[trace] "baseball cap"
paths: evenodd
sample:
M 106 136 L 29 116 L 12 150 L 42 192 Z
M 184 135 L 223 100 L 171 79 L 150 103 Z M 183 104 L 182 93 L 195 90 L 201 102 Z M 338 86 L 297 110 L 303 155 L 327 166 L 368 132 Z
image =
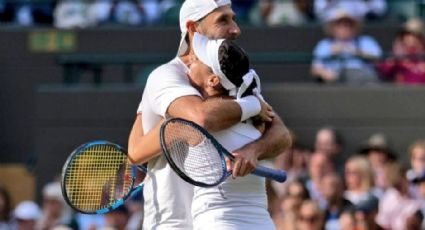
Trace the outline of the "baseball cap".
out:
M 180 21 L 181 39 L 177 54 L 179 56 L 183 54 L 188 49 L 188 45 L 185 39 L 187 32 L 186 23 L 189 21 L 197 21 L 201 19 L 219 7 L 227 5 L 231 5 L 231 0 L 186 0 L 182 5 L 180 10 L 179 21 Z
M 349 19 L 356 22 L 360 22 L 361 20 L 360 18 L 355 15 L 350 11 L 342 7 L 340 8 L 338 8 L 332 9 L 325 19 L 325 22 L 331 22 L 339 20 L 345 18 L 345 19 Z
M 14 211 L 14 215 L 16 219 L 27 220 L 36 220 L 40 218 L 41 216 L 41 211 L 39 207 L 35 202 L 31 201 L 22 201 L 22 202 L 18 204 Z

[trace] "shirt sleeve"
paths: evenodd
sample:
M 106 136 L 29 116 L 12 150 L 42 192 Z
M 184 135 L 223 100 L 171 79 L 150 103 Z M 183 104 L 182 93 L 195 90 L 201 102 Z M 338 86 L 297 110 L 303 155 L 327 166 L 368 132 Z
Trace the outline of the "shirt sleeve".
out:
M 177 69 L 171 68 L 161 67 L 151 74 L 146 85 L 148 89 L 147 96 L 151 107 L 154 112 L 159 115 L 165 117 L 168 108 L 171 103 L 179 97 L 192 95 L 201 97 L 201 95 L 190 83 L 184 71 L 180 71 Z
M 360 42 L 360 49 L 365 53 L 376 57 L 380 57 L 382 55 L 382 51 L 377 41 L 371 37 L 369 36 L 362 36 Z
M 316 46 L 313 52 L 313 65 L 322 65 L 324 64 L 323 59 L 331 56 L 331 42 L 326 39 L 320 41 L 319 42 Z

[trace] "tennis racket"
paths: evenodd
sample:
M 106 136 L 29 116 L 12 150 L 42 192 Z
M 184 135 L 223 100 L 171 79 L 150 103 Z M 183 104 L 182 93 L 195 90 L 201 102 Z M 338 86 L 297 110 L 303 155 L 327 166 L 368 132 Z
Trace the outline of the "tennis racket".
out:
M 78 212 L 89 214 L 101 214 L 106 213 L 115 209 L 122 205 L 126 199 L 141 191 L 143 187 L 143 182 L 134 186 L 137 178 L 143 180 L 146 175 L 146 169 L 142 166 L 134 166 L 129 162 L 125 149 L 118 145 L 107 141 L 94 141 L 81 145 L 72 152 L 63 166 L 61 182 L 63 195 L 67 203 Z
M 233 162 L 235 157 L 229 152 L 210 134 L 203 128 L 195 123 L 181 118 L 171 118 L 163 123 L 160 130 L 160 142 L 162 150 L 168 162 L 174 171 L 185 181 L 199 187 L 210 187 L 218 185 L 226 179 L 232 173 L 227 170 L 225 158 L 229 158 Z M 266 177 L 283 183 L 286 179 L 286 175 L 285 171 L 272 169 L 259 166 L 251 173 L 258 176 Z

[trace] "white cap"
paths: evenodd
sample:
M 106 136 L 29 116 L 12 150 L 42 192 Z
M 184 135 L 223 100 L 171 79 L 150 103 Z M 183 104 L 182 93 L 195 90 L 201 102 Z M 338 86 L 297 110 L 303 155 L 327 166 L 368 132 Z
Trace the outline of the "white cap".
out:
M 231 5 L 231 0 L 185 0 L 181 7 L 179 16 L 181 35 L 181 39 L 177 55 L 180 56 L 184 54 L 188 50 L 188 45 L 185 39 L 187 32 L 186 25 L 188 21 L 197 21 L 201 19 L 219 7 L 227 5 Z
M 44 186 L 42 193 L 42 195 L 46 198 L 54 199 L 62 202 L 66 202 L 65 201 L 62 194 L 61 186 L 59 182 L 50 182 Z
M 38 205 L 32 201 L 24 201 L 20 203 L 19 203 L 15 209 L 14 211 L 14 215 L 16 219 L 27 220 L 38 220 L 41 216 L 41 211 Z
M 255 79 L 257 86 L 255 95 L 256 94 L 260 95 L 261 91 L 260 81 L 258 76 L 255 71 L 251 69 L 242 77 L 244 82 L 239 86 L 234 85 L 225 75 L 222 71 L 220 66 L 219 57 L 219 49 L 221 45 L 225 39 L 210 40 L 205 36 L 198 33 L 195 33 L 193 38 L 192 45 L 193 50 L 197 58 L 206 65 L 210 67 L 215 75 L 219 76 L 221 85 L 227 90 L 229 90 L 229 96 L 236 96 L 236 98 L 240 98 L 241 96 L 252 83 Z

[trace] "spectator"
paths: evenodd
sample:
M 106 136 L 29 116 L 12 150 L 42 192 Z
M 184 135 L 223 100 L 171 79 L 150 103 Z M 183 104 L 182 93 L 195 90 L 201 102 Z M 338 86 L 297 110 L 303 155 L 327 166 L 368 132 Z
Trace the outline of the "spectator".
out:
M 359 202 L 355 207 L 355 215 L 356 229 L 361 230 L 375 230 L 379 229 L 379 228 L 375 221 L 376 216 L 378 211 L 379 199 L 374 196 L 369 196 L 368 198 Z
M 304 201 L 309 199 L 309 195 L 307 190 L 301 181 L 297 180 L 298 181 L 293 181 L 289 183 L 288 187 L 288 191 L 286 195 L 280 199 L 281 201 L 279 204 L 278 210 L 272 217 L 277 229 L 278 230 L 290 230 L 296 228 L 295 223 L 297 220 L 299 209 L 301 205 Z
M 318 18 L 324 21 L 329 17 L 333 10 L 341 8 L 351 11 L 354 16 L 362 20 L 365 19 L 369 19 L 371 20 L 380 18 L 385 15 L 387 8 L 387 4 L 386 0 L 348 0 L 350 1 L 344 0 L 314 0 L 314 11 Z
M 416 187 L 417 185 L 418 193 L 416 199 L 417 199 L 421 207 L 422 216 L 423 215 L 425 215 L 425 171 L 422 175 L 418 175 L 410 180 Z M 422 225 L 422 229 L 425 229 L 425 220 L 423 220 Z
M 337 167 L 336 171 L 343 174 L 343 167 L 345 160 L 342 154 L 344 145 L 342 136 L 337 131 L 337 130 L 331 127 L 321 127 L 317 132 L 315 137 L 314 146 L 314 150 L 318 152 L 322 152 L 326 154 L 331 160 L 334 166 Z
M 292 181 L 300 180 L 305 181 L 308 177 L 307 165 L 308 157 L 310 154 L 310 150 L 300 144 L 295 134 L 291 132 L 292 143 L 291 147 L 285 152 L 276 157 L 274 161 L 274 167 L 278 169 L 284 169 L 287 173 L 287 178 L 286 183 L 282 183 L 271 181 L 271 185 L 278 198 L 282 198 L 287 192 L 287 188 Z
M 138 0 L 129 0 L 119 1 L 115 0 L 113 5 L 112 12 L 113 17 L 115 22 L 125 25 L 130 25 L 134 26 L 141 25 L 143 22 L 144 14 L 144 10 L 142 6 L 138 4 Z
M 330 173 L 325 175 L 322 182 L 322 192 L 324 197 L 326 201 L 325 215 L 324 219 L 325 223 L 325 230 L 338 230 L 342 227 L 339 222 L 340 216 L 345 210 L 349 209 L 353 210 L 354 208 L 353 204 L 347 200 L 343 196 L 344 188 L 344 184 L 341 177 L 335 173 Z
M 23 201 L 17 205 L 14 211 L 14 216 L 16 220 L 17 226 L 17 230 L 36 230 L 36 225 L 41 216 L 41 211 L 38 205 L 32 201 Z
M 247 22 L 249 21 L 249 15 L 252 8 L 255 4 L 258 1 L 254 0 L 232 0 L 232 8 L 237 16 L 238 20 L 238 21 Z
M 308 230 L 322 230 L 324 225 L 323 217 L 323 213 L 317 203 L 311 200 L 305 200 L 301 205 L 299 212 L 298 218 L 296 223 L 297 229 Z
M 105 214 L 106 227 L 105 228 L 101 228 L 101 230 L 127 230 L 126 226 L 129 219 L 129 212 L 125 205 L 122 205 L 116 209 Z
M 415 178 L 425 173 L 425 139 L 421 139 L 416 141 L 409 147 L 408 152 L 410 160 L 411 169 L 408 170 L 406 174 L 407 178 L 411 181 Z M 410 191 L 414 197 L 417 197 L 419 192 L 417 188 L 414 184 L 410 184 Z
M 372 36 L 360 35 L 361 21 L 348 11 L 341 9 L 335 9 L 330 14 L 326 22 L 325 29 L 329 37 L 321 40 L 316 46 L 313 53 L 314 57 L 312 65 L 312 73 L 319 81 L 327 83 L 342 82 L 354 84 L 363 84 L 377 82 L 378 78 L 374 68 L 371 63 L 376 60 L 381 56 L 381 48 Z
M 43 230 L 51 229 L 51 228 L 59 226 L 67 226 L 73 229 L 78 229 L 77 223 L 73 216 L 71 208 L 67 205 L 62 195 L 61 186 L 59 182 L 51 182 L 44 186 L 42 193 L 43 202 L 42 207 L 42 216 L 38 223 L 38 229 Z
M 299 26 L 306 23 L 314 21 L 315 17 L 313 11 L 313 0 L 292 0 L 288 1 L 284 0 L 260 0 L 259 4 L 260 8 L 260 12 L 262 20 L 266 24 L 270 26 L 287 26 L 285 25 L 294 26 Z
M 361 230 L 355 226 L 357 226 L 353 210 L 347 209 L 348 210 L 344 210 L 340 215 L 340 216 L 338 220 L 339 228 L 337 229 L 344 230 Z M 327 227 L 326 229 L 328 229 Z
M 405 23 L 402 29 L 399 31 L 394 40 L 391 55 L 377 66 L 383 79 L 388 81 L 392 81 L 399 84 L 425 84 L 425 62 L 424 58 L 425 54 L 425 33 L 424 24 L 421 19 L 415 18 Z
M 322 193 L 322 181 L 323 177 L 329 173 L 334 172 L 334 167 L 332 163 L 327 155 L 321 152 L 316 152 L 312 154 L 309 160 L 308 166 L 309 174 L 310 179 L 306 183 L 306 187 L 308 190 L 312 200 L 317 201 L 321 208 L 326 207 L 326 201 Z
M 374 190 L 374 194 L 379 198 L 381 197 L 385 189 L 384 178 L 384 168 L 387 163 L 395 161 L 396 157 L 392 150 L 390 149 L 388 141 L 385 135 L 381 133 L 377 133 L 370 136 L 366 143 L 360 148 L 359 152 L 366 156 L 371 166 L 373 172 Z
M 13 21 L 15 16 L 15 11 L 12 3 L 3 0 L 1 1 L 0 2 L 0 23 L 9 23 Z
M 407 219 L 411 218 L 413 219 L 417 212 L 420 208 L 420 204 L 412 198 L 411 194 L 409 194 L 408 186 L 408 182 L 405 176 L 405 172 L 398 163 L 391 163 L 387 165 L 385 171 L 386 180 L 388 187 L 379 203 L 379 209 L 378 213 L 376 217 L 376 221 L 379 226 L 385 229 L 402 230 L 406 229 Z
M 373 196 L 372 192 L 373 182 L 373 175 L 372 170 L 370 164 L 366 158 L 362 156 L 351 156 L 347 161 L 345 165 L 345 174 L 346 190 L 344 193 L 344 197 L 348 200 L 355 205 L 358 205 L 361 201 L 366 200 Z
M 87 6 L 88 6 L 86 2 L 81 0 L 60 0 L 57 4 L 54 10 L 54 26 L 58 28 L 67 29 L 85 28 L 92 25 L 92 21 L 91 23 L 87 18 Z
M 11 228 L 12 228 L 13 224 L 11 220 L 11 211 L 12 207 L 10 194 L 6 188 L 2 186 L 0 186 L 0 230 L 7 230 Z

